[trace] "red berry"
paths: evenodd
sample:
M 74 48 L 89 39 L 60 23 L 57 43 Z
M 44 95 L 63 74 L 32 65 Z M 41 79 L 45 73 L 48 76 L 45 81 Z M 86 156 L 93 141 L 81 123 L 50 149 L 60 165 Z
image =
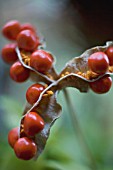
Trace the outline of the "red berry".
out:
M 53 60 L 53 58 L 51 54 L 43 50 L 36 50 L 36 51 L 32 53 L 31 57 L 30 62 L 31 67 L 35 68 L 38 72 L 43 73 L 47 72 L 52 66 Z
M 15 50 L 15 49 L 17 45 L 13 43 L 14 44 L 9 44 L 5 45 L 2 49 L 2 53 L 1 51 L 2 55 L 2 58 L 6 63 L 11 64 L 15 62 L 18 58 L 17 54 Z
M 42 129 L 43 131 L 44 125 L 44 120 L 35 112 L 29 112 L 29 113 L 25 115 L 24 124 L 24 130 L 26 134 L 26 135 L 31 136 L 33 136 L 40 132 Z
M 104 77 L 102 78 L 101 78 L 98 80 L 94 82 L 90 82 L 90 87 L 95 93 L 102 94 L 108 92 L 110 89 L 112 84 L 112 80 L 111 77 Z
M 29 87 L 26 93 L 26 98 L 28 102 L 28 103 L 33 104 L 37 101 L 40 95 L 40 94 L 45 88 L 43 85 L 39 84 L 33 84 L 33 85 Z
M 16 40 L 17 36 L 21 29 L 21 26 L 19 22 L 15 20 L 14 20 L 7 22 L 4 26 L 2 30 L 3 35 L 10 40 Z
M 17 62 L 16 62 L 11 66 L 10 71 L 10 77 L 15 81 L 20 83 L 26 81 L 29 77 L 29 70 L 22 65 L 18 60 Z
M 25 30 L 29 30 L 33 32 L 36 36 L 36 46 L 34 50 L 36 50 L 39 45 L 40 45 L 40 41 L 38 36 L 36 34 L 36 29 L 29 23 L 25 23 L 21 25 L 21 31 Z
M 109 60 L 109 64 L 110 66 L 113 65 L 113 46 L 109 47 L 105 52 L 107 55 Z
M 29 23 L 25 23 L 21 25 L 21 31 L 26 30 L 30 30 L 35 33 L 36 33 L 36 29 Z
M 26 137 L 22 137 L 24 138 L 19 138 L 15 144 L 14 146 L 14 150 L 16 155 L 19 159 L 25 160 L 29 160 L 33 158 L 35 156 L 37 151 L 37 147 L 35 143 L 30 139 Z
M 24 30 L 22 31 L 18 34 L 17 39 L 18 47 L 23 49 L 26 50 L 31 51 L 35 49 L 37 44 L 37 38 L 35 34 L 30 30 Z
M 13 148 L 15 144 L 18 139 L 18 127 L 14 128 L 13 129 L 9 131 L 8 136 L 8 141 L 9 145 Z
M 91 55 L 90 56 L 88 59 L 88 65 L 90 69 L 94 72 L 98 74 L 103 74 L 108 70 L 109 62 L 107 55 L 103 52 L 96 52 Z

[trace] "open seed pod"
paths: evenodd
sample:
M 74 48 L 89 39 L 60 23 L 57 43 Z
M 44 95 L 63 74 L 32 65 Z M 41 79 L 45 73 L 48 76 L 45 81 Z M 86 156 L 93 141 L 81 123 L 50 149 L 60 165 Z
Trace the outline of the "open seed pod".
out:
M 49 71 L 45 73 L 47 74 L 43 74 L 39 72 L 30 66 L 30 59 L 31 53 L 29 52 L 24 51 L 17 48 L 16 49 L 16 50 L 19 60 L 23 65 L 25 67 L 29 69 L 30 71 L 31 69 L 31 79 L 36 82 L 46 82 L 44 83 L 49 84 L 55 81 L 58 77 L 56 72 L 54 68 L 54 66 L 49 70 L 47 70 Z
M 65 77 L 64 78 L 70 75 L 70 76 L 73 75 L 78 77 L 88 82 L 92 82 L 95 81 L 100 78 L 106 75 L 112 75 L 113 73 L 113 66 L 109 66 L 108 71 L 104 74 L 100 75 L 90 70 L 88 66 L 88 59 L 90 56 L 92 54 L 96 52 L 104 52 L 111 46 L 113 46 L 113 42 L 111 41 L 109 42 L 107 42 L 105 46 L 97 46 L 87 50 L 81 55 L 77 57 L 74 58 L 68 62 L 59 75 L 59 78 Z

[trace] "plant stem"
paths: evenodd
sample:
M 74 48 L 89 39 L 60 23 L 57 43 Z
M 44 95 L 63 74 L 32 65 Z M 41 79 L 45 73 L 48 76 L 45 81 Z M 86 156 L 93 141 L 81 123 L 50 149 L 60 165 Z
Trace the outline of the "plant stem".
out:
M 74 130 L 77 134 L 80 142 L 81 142 L 81 144 L 87 155 L 90 161 L 90 166 L 92 170 L 96 170 L 97 168 L 95 160 L 90 150 L 85 138 L 81 128 L 78 120 L 76 114 L 75 109 L 74 109 L 72 104 L 71 101 L 68 91 L 65 89 L 63 90 L 65 98 L 67 103 L 71 118 L 72 123 Z

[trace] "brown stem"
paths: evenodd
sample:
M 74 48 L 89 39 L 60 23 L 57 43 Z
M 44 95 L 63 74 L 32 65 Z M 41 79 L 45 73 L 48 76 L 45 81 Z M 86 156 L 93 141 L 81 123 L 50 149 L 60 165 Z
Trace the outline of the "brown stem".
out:
M 82 130 L 80 126 L 79 122 L 76 115 L 75 109 L 74 109 L 72 104 L 71 101 L 69 94 L 67 90 L 68 89 L 65 89 L 63 90 L 65 98 L 67 103 L 71 118 L 72 123 L 74 130 L 78 136 L 79 142 L 80 140 L 81 145 L 86 153 L 90 161 L 90 166 L 92 170 L 97 170 L 97 168 L 96 163 L 91 151 L 90 150 L 90 149 L 87 143 Z

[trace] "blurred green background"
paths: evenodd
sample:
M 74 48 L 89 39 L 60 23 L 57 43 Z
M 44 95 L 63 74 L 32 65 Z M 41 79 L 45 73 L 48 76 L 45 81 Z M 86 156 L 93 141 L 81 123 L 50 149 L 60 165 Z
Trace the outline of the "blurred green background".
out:
M 26 102 L 25 97 L 26 89 L 33 83 L 29 81 L 22 84 L 18 84 L 12 81 L 9 77 L 9 66 L 0 59 L 0 170 L 21 170 L 22 168 L 25 170 L 90 170 L 113 170 L 113 95 L 113 86 L 107 94 L 102 95 L 98 95 L 89 90 L 89 93 L 81 93 L 76 89 L 68 88 L 68 92 L 73 106 L 76 111 L 76 115 L 83 133 L 85 140 L 81 137 L 81 133 L 76 128 L 73 128 L 71 117 L 70 110 L 63 94 L 61 91 L 58 96 L 58 101 L 63 107 L 61 118 L 57 120 L 51 130 L 51 134 L 44 151 L 37 161 L 21 161 L 16 158 L 13 151 L 9 146 L 7 142 L 7 135 L 9 130 L 14 127 L 19 125 L 19 123 L 24 105 Z M 64 66 L 66 62 L 76 56 L 78 56 L 87 49 L 96 45 L 104 45 L 106 41 L 113 40 L 113 3 L 109 0 L 107 2 L 99 1 L 90 2 L 89 0 L 84 1 L 80 0 L 31 0 L 0 0 L 0 30 L 7 21 L 14 19 L 18 20 L 22 23 L 27 22 L 31 23 L 45 36 L 47 44 L 47 50 L 51 51 L 56 57 L 56 68 L 59 73 Z M 8 41 L 0 34 L 0 51 Z

